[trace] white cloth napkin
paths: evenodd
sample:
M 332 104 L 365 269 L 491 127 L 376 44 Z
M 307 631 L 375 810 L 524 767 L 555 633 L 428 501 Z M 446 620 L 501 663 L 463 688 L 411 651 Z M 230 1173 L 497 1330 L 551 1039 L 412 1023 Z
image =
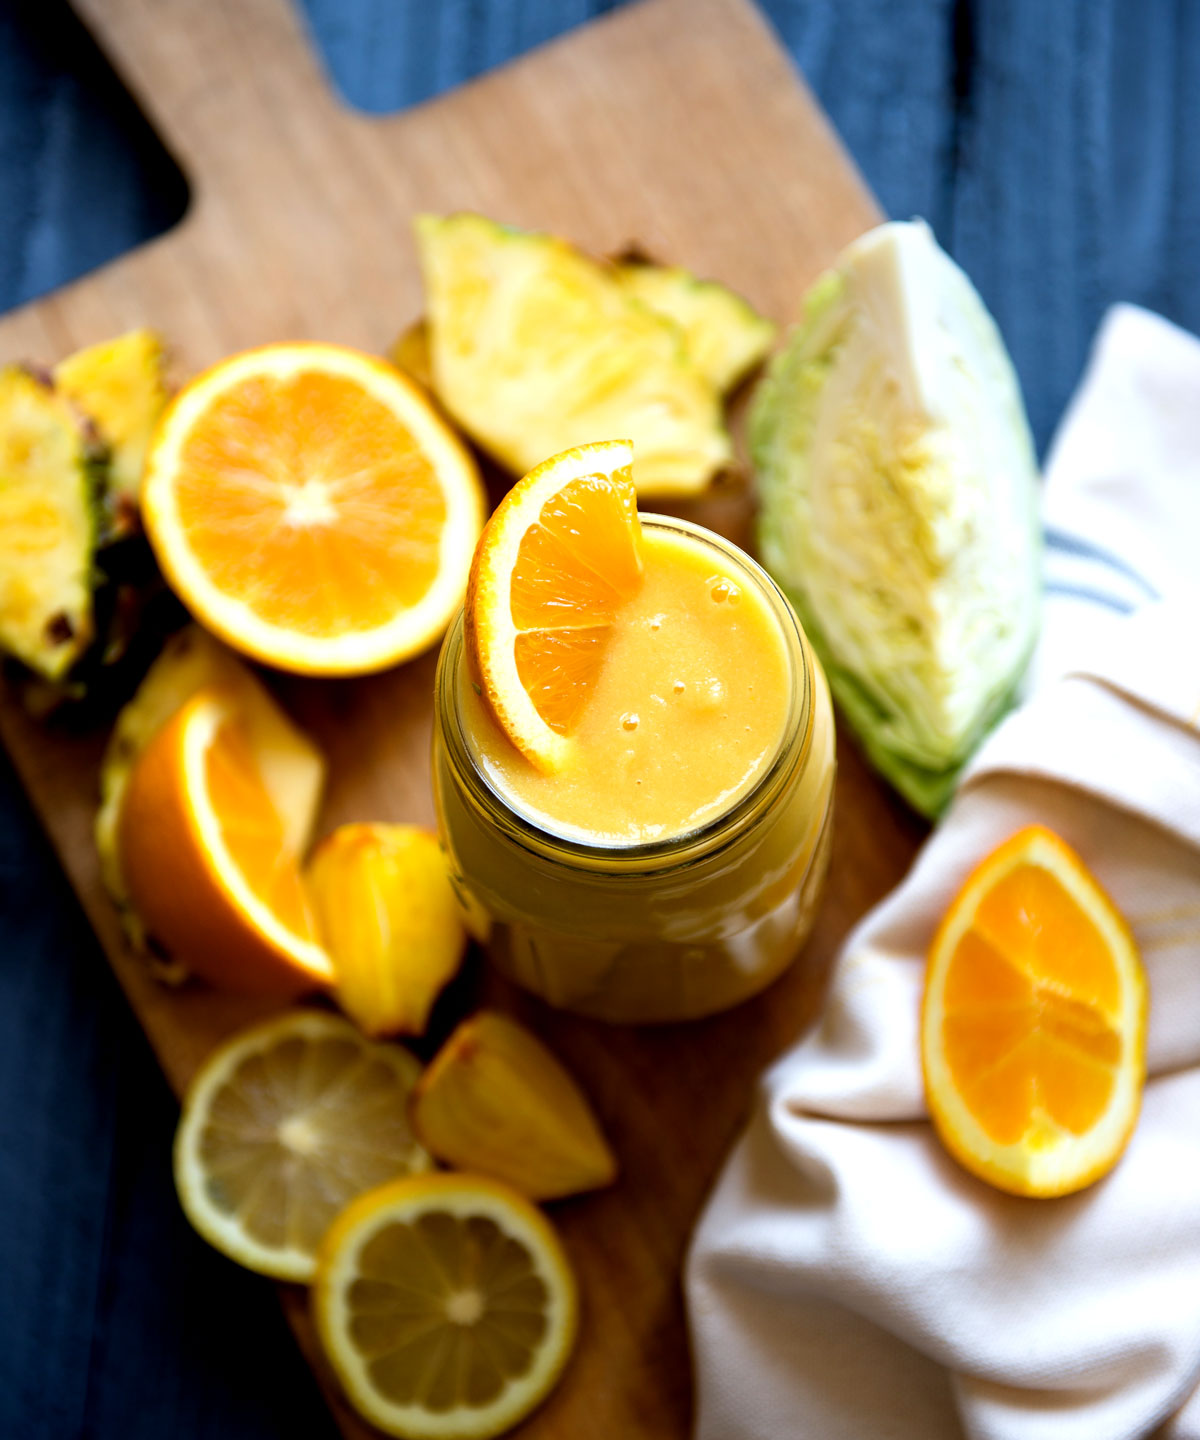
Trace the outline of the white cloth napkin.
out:
M 698 1382 L 697 1440 L 935 1440 L 966 1435 L 976 1440 L 1200 1440 L 1200 730 L 1200 343 L 1157 317 L 1124 305 L 1106 317 L 1085 379 L 1053 446 L 1044 486 L 1047 592 L 1044 639 L 1031 672 L 1030 699 L 989 739 L 904 883 L 858 926 L 838 959 L 821 1025 L 766 1076 L 752 1122 L 728 1162 L 694 1239 L 685 1278 Z M 925 952 L 937 921 L 971 867 L 1002 839 L 1034 820 L 1051 826 L 1082 854 L 1132 924 L 1150 979 L 1149 1079 L 1137 1131 L 1111 1175 L 1077 1196 L 1045 1202 L 1007 1197 L 971 1177 L 946 1155 L 926 1118 L 919 1059 L 918 1016 Z

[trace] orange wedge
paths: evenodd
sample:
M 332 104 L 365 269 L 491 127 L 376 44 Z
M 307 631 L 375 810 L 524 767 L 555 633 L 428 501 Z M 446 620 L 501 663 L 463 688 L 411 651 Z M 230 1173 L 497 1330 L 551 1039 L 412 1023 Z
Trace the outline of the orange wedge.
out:
M 234 647 L 280 668 L 312 674 L 356 674 L 385 668 L 423 650 L 438 637 L 462 599 L 473 549 L 484 517 L 483 493 L 474 461 L 426 396 L 391 365 L 347 348 L 291 342 L 249 351 L 218 364 L 183 389 L 163 416 L 150 448 L 142 495 L 144 523 L 165 575 L 195 616 Z
M 175 960 L 218 986 L 250 993 L 292 995 L 334 983 L 333 962 L 318 942 L 301 877 L 298 854 L 289 842 L 284 821 L 265 786 L 248 727 L 230 692 L 207 688 L 199 691 L 153 737 L 131 771 L 117 823 L 117 853 L 132 902 L 149 935 Z
M 570 734 L 595 682 L 619 609 L 638 592 L 642 578 L 641 538 L 632 473 L 632 444 L 611 440 L 567 450 L 538 466 L 511 490 L 484 528 L 471 569 L 464 621 L 468 662 L 481 693 L 503 732 L 530 761 L 547 772 L 561 768 L 570 752 Z
M 942 921 L 929 954 L 922 1020 L 922 1048 L 927 1100 L 936 1129 L 949 1150 L 969 1171 L 1001 1189 L 1026 1197 L 1070 1194 L 1097 1180 L 1116 1164 L 1136 1124 L 1145 1074 L 1146 982 L 1136 946 L 1124 920 L 1075 852 L 1050 830 L 1034 825 L 1019 832 L 988 856 L 971 874 Z

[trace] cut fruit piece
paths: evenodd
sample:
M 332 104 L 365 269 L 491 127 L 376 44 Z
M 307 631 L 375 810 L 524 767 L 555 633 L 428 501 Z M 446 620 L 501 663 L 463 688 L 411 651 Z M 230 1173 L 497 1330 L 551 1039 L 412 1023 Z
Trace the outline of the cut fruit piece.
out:
M 522 1196 L 497 1182 L 476 1175 L 425 1175 L 392 1183 L 359 1198 L 334 1222 L 321 1245 L 313 1300 L 318 1336 L 353 1406 L 384 1433 L 413 1440 L 482 1440 L 503 1433 L 532 1411 L 554 1387 L 573 1348 L 577 1329 L 577 1288 L 562 1246 L 546 1218 Z
M 692 495 L 702 490 L 733 454 L 716 392 L 689 360 L 678 329 L 629 297 L 613 271 L 554 236 L 510 230 L 476 215 L 421 216 L 415 226 L 427 300 L 430 356 L 435 392 L 452 416 L 498 461 L 520 475 L 550 454 L 613 435 L 629 435 L 638 449 L 638 490 L 643 495 Z
M 627 441 L 607 441 L 564 452 L 541 464 L 511 490 L 491 517 L 475 553 L 464 616 L 465 644 L 469 663 L 485 701 L 503 732 L 532 763 L 549 772 L 560 768 L 570 753 L 570 733 L 603 664 L 606 642 L 621 604 L 636 595 L 642 580 L 641 535 L 632 472 L 633 448 Z
M 618 276 L 627 293 L 680 328 L 691 361 L 720 394 L 730 391 L 767 356 L 776 334 L 776 326 L 736 293 L 715 281 L 701 280 L 685 269 L 638 261 L 623 261 L 617 265 Z
M 368 1035 L 423 1034 L 435 999 L 459 968 L 468 942 L 445 856 L 436 835 L 415 825 L 361 824 L 343 825 L 320 843 L 306 869 L 305 880 L 321 934 L 337 972 L 337 1002 Z
M 174 1181 L 184 1210 L 195 1229 L 216 1248 L 247 1268 L 285 1280 L 310 1282 L 316 1271 L 316 1249 L 337 1214 L 357 1196 L 391 1179 L 428 1170 L 431 1160 L 413 1137 L 406 1120 L 406 1101 L 420 1070 L 415 1058 L 400 1047 L 368 1043 L 346 1020 L 317 1011 L 295 1011 L 240 1033 L 206 1060 L 188 1088 L 174 1146 Z
M 427 390 L 433 391 L 433 383 L 429 343 L 429 332 L 427 323 L 422 320 L 416 322 L 403 332 L 389 351 L 389 358 L 396 367 Z
M 264 347 L 226 360 L 195 380 L 174 399 L 154 436 L 143 488 L 143 519 L 166 577 L 194 614 L 232 646 L 280 668 L 311 674 L 356 674 L 385 668 L 424 650 L 438 638 L 463 595 L 473 548 L 484 519 L 483 493 L 474 461 L 426 396 L 387 362 L 335 345 L 292 343 Z
M 944 918 L 930 950 L 922 1019 L 922 1050 L 928 1103 L 937 1131 L 951 1153 L 971 1172 L 1001 1189 L 1024 1196 L 1055 1196 L 1081 1189 L 1109 1171 L 1122 1153 L 1137 1120 L 1145 1074 L 1146 980 L 1134 942 L 1122 917 L 1074 852 L 1056 834 L 1033 825 L 1016 834 L 985 859 L 969 877 Z
M 111 520 L 116 533 L 123 533 L 133 527 L 133 508 L 138 503 L 147 452 L 152 432 L 167 402 L 161 339 L 151 330 L 140 329 L 78 351 L 54 368 L 54 384 L 93 422 L 108 451 L 109 503 L 117 505 Z
M 319 942 L 301 876 L 299 858 L 265 782 L 252 728 L 233 692 L 202 688 L 156 733 L 132 768 L 117 819 L 117 856 L 130 898 L 148 933 L 169 958 L 218 986 L 249 993 L 291 995 L 333 984 L 336 977 L 331 960 Z
M 461 1023 L 423 1074 L 414 1093 L 411 1113 L 414 1127 L 423 1144 L 441 1161 L 459 1169 L 486 1174 L 503 1181 L 533 1200 L 548 1200 L 603 1187 L 617 1179 L 617 1163 L 580 1088 L 554 1055 L 531 1033 L 509 1017 L 493 1012 L 482 1012 Z
M 0 647 L 49 680 L 59 680 L 87 647 L 93 634 L 93 567 L 99 503 L 94 465 L 81 425 L 68 403 L 45 383 L 19 366 L 0 367 Z
M 189 698 L 202 688 L 218 688 L 232 697 L 246 729 L 260 776 L 280 821 L 287 850 L 301 856 L 310 844 L 325 777 L 325 760 L 314 743 L 290 721 L 249 667 L 198 626 L 191 626 L 171 638 L 133 696 L 119 714 L 100 769 L 101 804 L 97 814 L 94 831 L 102 878 L 135 944 L 145 941 L 140 921 L 130 903 L 117 849 L 117 823 L 130 773 L 146 747 Z

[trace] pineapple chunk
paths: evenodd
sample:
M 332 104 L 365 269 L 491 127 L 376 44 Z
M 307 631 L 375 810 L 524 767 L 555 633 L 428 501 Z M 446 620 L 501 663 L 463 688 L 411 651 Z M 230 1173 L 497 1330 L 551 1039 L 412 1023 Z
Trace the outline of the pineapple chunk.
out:
M 85 434 L 69 404 L 51 386 L 21 367 L 0 368 L 0 646 L 47 679 L 58 681 L 87 646 L 93 633 L 92 581 L 97 524 L 96 488 Z
M 715 281 L 701 280 L 685 269 L 637 261 L 618 263 L 617 275 L 629 294 L 658 314 L 679 326 L 692 362 L 719 392 L 725 394 L 766 358 L 775 337 L 776 327 L 739 295 Z
M 421 216 L 415 226 L 427 300 L 431 366 L 435 393 L 449 412 L 481 446 L 518 475 L 575 444 L 627 437 L 635 446 L 635 479 L 641 496 L 688 496 L 703 490 L 715 473 L 732 459 L 718 394 L 689 360 L 678 328 L 630 298 L 613 271 L 557 237 L 508 229 L 475 214 Z
M 92 421 L 109 452 L 109 496 L 120 506 L 123 502 L 127 510 L 137 504 L 149 439 L 167 401 L 161 340 L 152 331 L 140 329 L 78 351 L 60 363 L 53 372 L 54 384 Z M 116 514 L 115 527 L 119 533 L 131 527 L 132 515 Z

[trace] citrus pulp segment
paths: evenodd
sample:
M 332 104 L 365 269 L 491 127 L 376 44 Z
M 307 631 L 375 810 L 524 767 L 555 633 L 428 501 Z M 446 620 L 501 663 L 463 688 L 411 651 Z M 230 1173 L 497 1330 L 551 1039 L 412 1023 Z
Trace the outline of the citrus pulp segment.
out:
M 438 1174 L 397 1181 L 360 1197 L 333 1223 L 320 1248 L 313 1304 L 322 1344 L 355 1408 L 384 1432 L 410 1440 L 483 1440 L 509 1429 L 538 1405 L 556 1383 L 573 1347 L 577 1326 L 576 1285 L 562 1246 L 548 1221 L 531 1203 L 501 1183 L 470 1174 Z
M 207 1060 L 188 1088 L 174 1147 L 175 1181 L 183 1208 L 194 1227 L 214 1246 L 246 1267 L 282 1279 L 306 1282 L 314 1277 L 316 1249 L 334 1217 L 357 1195 L 392 1178 L 428 1169 L 429 1158 L 413 1137 L 406 1120 L 406 1104 L 420 1067 L 407 1050 L 366 1041 L 349 1022 L 317 1010 L 291 1012 L 238 1034 Z
M 472 551 L 483 521 L 483 494 L 474 461 L 425 395 L 391 365 L 350 349 L 325 344 L 288 343 L 249 351 L 218 364 L 185 387 L 167 410 L 150 449 L 142 499 L 145 524 L 161 566 L 192 613 L 236 648 L 280 668 L 315 674 L 355 674 L 384 668 L 417 653 L 436 640 L 462 598 Z
M 1022 1195 L 1048 1196 L 1073 1192 L 1097 1179 L 1115 1164 L 1136 1123 L 1145 1071 L 1146 983 L 1136 948 L 1124 920 L 1075 853 L 1056 834 L 1033 825 L 1013 836 L 983 861 L 968 879 L 942 922 L 929 955 L 922 1021 L 922 1052 L 930 1114 L 943 1141 L 966 1168 L 998 1187 Z
M 248 729 L 230 693 L 202 687 L 153 737 L 130 772 L 117 821 L 117 857 L 132 903 L 150 935 L 176 960 L 214 984 L 251 993 L 295 994 L 333 983 L 335 969 L 318 940 L 301 878 L 298 853 L 289 845 L 285 824 L 264 783 Z
M 472 565 L 464 621 L 468 660 L 484 698 L 503 732 L 532 763 L 545 770 L 559 769 L 570 754 L 570 733 L 603 664 L 605 646 L 622 604 L 636 594 L 642 579 L 641 541 L 632 473 L 633 449 L 628 441 L 609 441 L 578 447 L 546 460 L 509 492 L 487 524 Z

